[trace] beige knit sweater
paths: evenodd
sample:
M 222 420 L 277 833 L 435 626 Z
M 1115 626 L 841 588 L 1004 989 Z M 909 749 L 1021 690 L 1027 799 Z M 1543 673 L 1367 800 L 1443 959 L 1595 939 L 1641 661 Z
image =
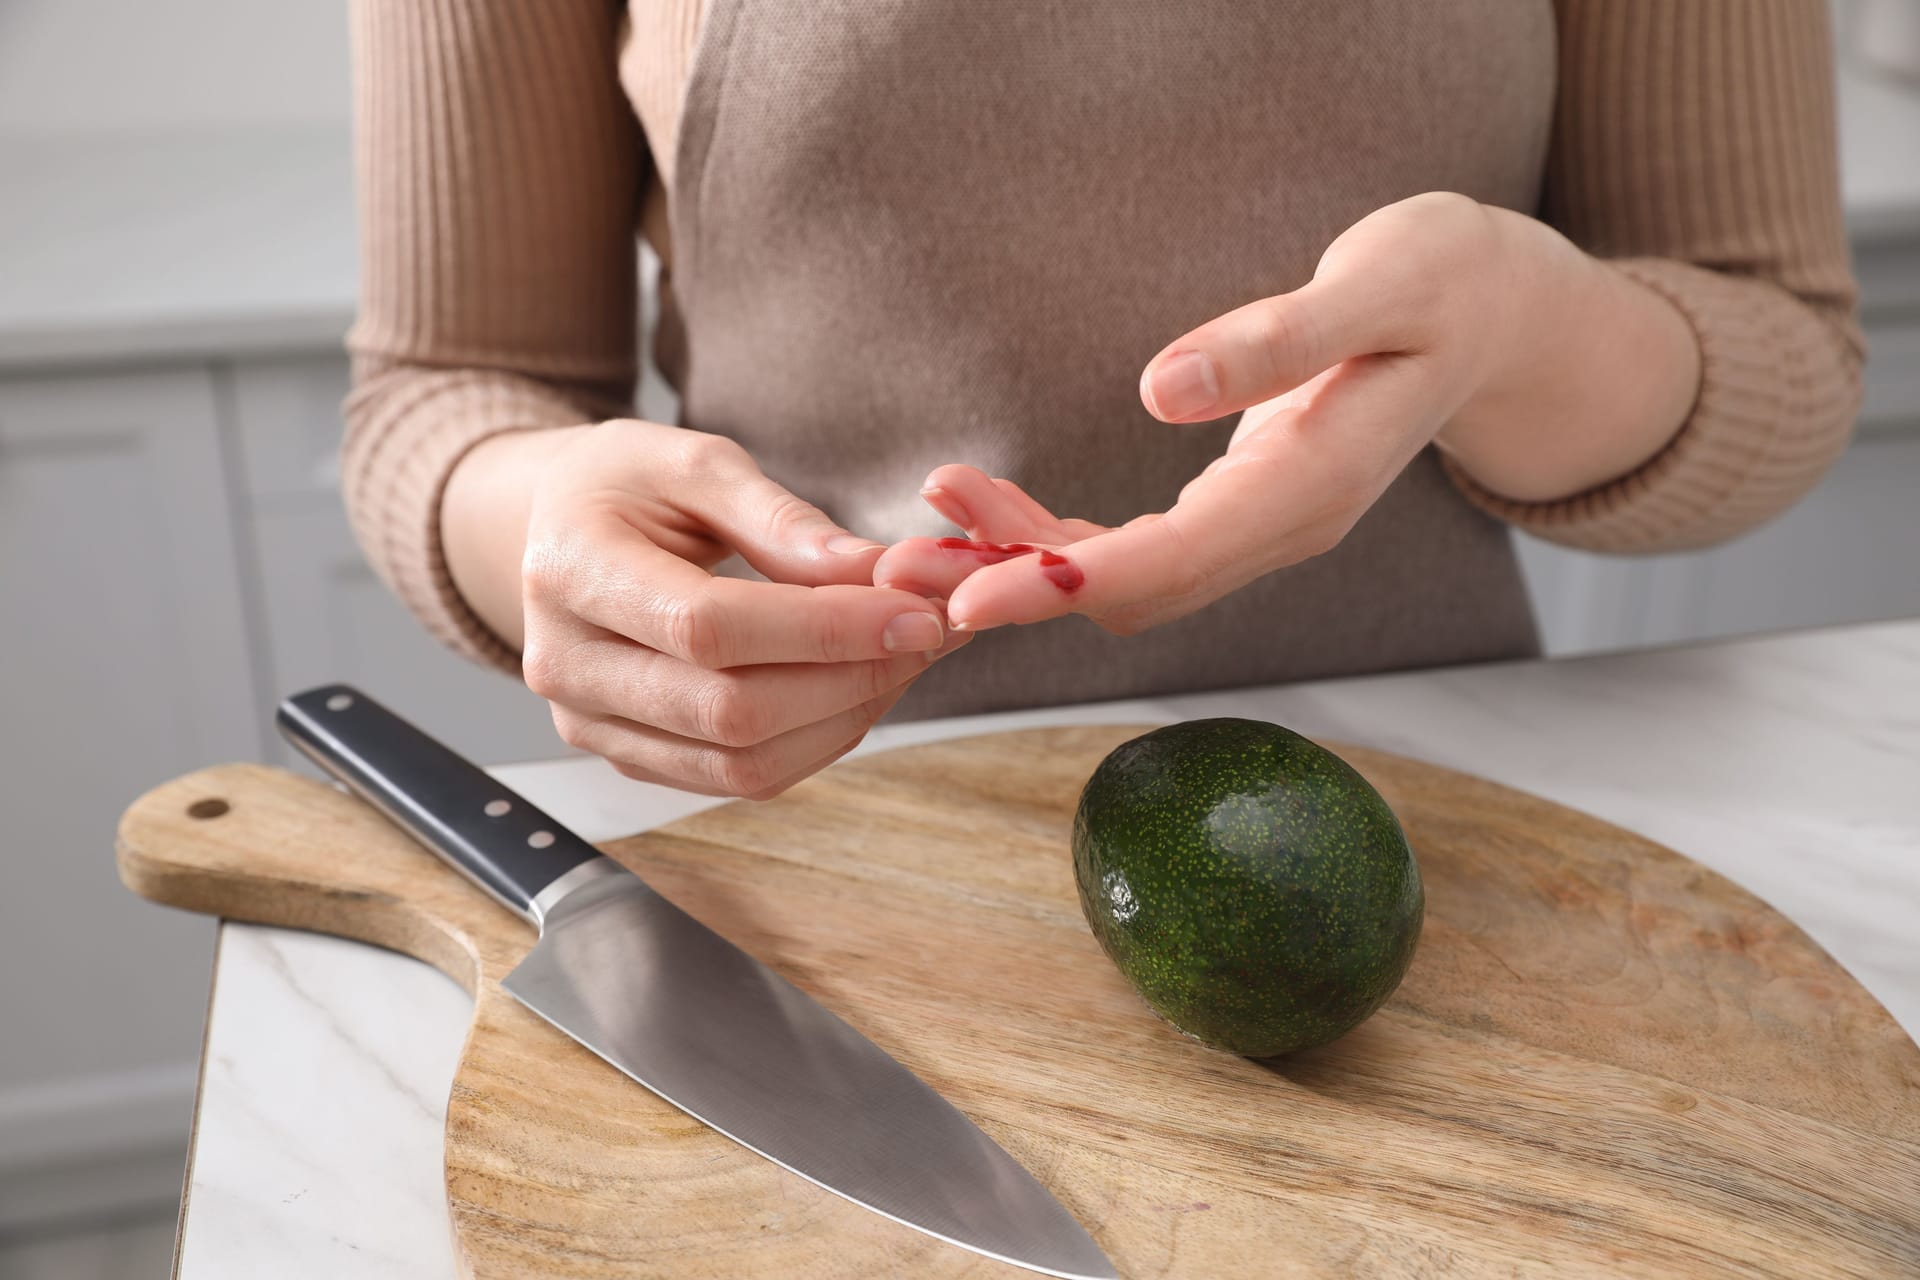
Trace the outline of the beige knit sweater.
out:
M 663 200 L 699 18 L 699 0 L 634 0 L 627 16 L 600 0 L 441 0 L 437 3 L 354 0 L 362 307 L 348 341 L 356 363 L 344 451 L 344 493 L 357 535 L 377 571 L 437 636 L 470 657 L 509 667 L 518 663 L 461 601 L 447 571 L 438 532 L 439 497 L 455 464 L 475 443 L 499 431 L 578 424 L 630 413 L 636 365 L 635 227 L 669 256 Z M 1632 474 L 1586 494 L 1548 504 L 1514 504 L 1453 472 L 1469 499 L 1525 530 L 1574 547 L 1630 553 L 1695 547 L 1732 536 L 1783 510 L 1810 487 L 1844 446 L 1858 405 L 1862 346 L 1838 198 L 1830 41 L 1824 0 L 1557 0 L 1560 86 L 1541 217 L 1673 301 L 1692 323 L 1704 357 L 1699 401 L 1668 449 Z

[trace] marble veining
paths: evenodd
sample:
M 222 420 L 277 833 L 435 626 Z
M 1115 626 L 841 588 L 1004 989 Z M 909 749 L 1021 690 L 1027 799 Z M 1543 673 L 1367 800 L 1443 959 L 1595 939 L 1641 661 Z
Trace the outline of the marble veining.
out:
M 1682 851 L 1762 897 L 1805 929 L 1876 995 L 1911 1034 L 1920 1035 L 1920 747 L 1920 620 L 1591 658 L 1488 666 L 881 727 L 861 751 L 1035 724 L 1148 721 L 1239 714 L 1277 720 L 1305 733 L 1399 752 L 1479 774 L 1598 815 Z M 224 925 L 210 1017 L 180 1262 L 185 1280 L 263 1275 L 292 1280 L 353 1276 L 450 1280 L 455 1274 L 440 1185 L 443 1108 L 471 1006 L 457 985 L 419 962 L 354 943 L 283 930 Z M 599 762 L 581 759 L 502 767 L 495 774 L 592 840 L 657 826 L 718 802 L 623 780 Z

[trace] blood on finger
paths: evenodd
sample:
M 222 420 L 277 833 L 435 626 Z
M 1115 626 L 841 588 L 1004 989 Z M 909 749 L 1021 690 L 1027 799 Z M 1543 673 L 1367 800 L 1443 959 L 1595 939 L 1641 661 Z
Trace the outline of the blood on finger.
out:
M 1054 552 L 1042 550 L 1039 563 L 1043 576 L 1064 594 L 1072 595 L 1084 585 L 1085 578 L 1082 570 L 1065 557 Z
M 943 537 L 936 540 L 936 546 L 943 551 L 966 552 L 985 564 L 992 564 L 1045 550 L 1041 547 L 1025 543 L 1009 543 L 1005 544 L 954 537 Z
M 1038 565 L 1046 579 L 1065 594 L 1077 592 L 1084 584 L 1084 572 L 1057 551 L 1027 543 L 997 543 L 953 537 L 944 537 L 936 540 L 937 547 L 944 551 L 965 553 L 979 560 L 983 565 L 999 563 L 1038 553 Z

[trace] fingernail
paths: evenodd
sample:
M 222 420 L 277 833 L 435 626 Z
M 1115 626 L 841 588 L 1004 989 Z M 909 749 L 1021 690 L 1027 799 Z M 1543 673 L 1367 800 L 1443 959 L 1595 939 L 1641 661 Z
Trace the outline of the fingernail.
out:
M 939 648 L 944 639 L 944 630 L 938 617 L 931 613 L 910 613 L 896 616 L 887 623 L 883 633 L 883 644 L 889 650 L 895 652 L 923 652 Z
M 972 528 L 971 515 L 967 508 L 948 490 L 936 486 L 924 488 L 920 491 L 922 498 L 939 513 L 952 523 L 964 529 Z
M 923 654 L 930 663 L 961 647 L 972 638 L 972 633 L 949 627 L 943 642 L 939 649 Z M 943 598 L 929 598 L 928 603 L 938 611 L 945 620 L 947 601 Z
M 862 554 L 870 551 L 882 549 L 880 544 L 848 533 L 841 533 L 830 536 L 825 542 L 825 547 L 828 551 L 839 554 Z
M 1213 361 L 1201 352 L 1183 352 L 1150 369 L 1144 383 L 1145 397 L 1156 415 L 1165 419 L 1185 419 L 1204 412 L 1220 402 L 1220 388 Z

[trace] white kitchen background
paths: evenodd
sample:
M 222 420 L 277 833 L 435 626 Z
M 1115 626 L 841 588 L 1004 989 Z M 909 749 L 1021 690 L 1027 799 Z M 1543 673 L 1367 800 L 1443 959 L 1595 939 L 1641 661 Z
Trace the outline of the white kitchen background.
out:
M 133 796 L 173 774 L 227 759 L 288 760 L 268 726 L 278 694 L 328 679 L 356 680 L 488 763 L 558 753 L 542 704 L 513 684 L 443 657 L 381 590 L 354 550 L 338 501 L 334 457 L 348 372 L 339 346 L 354 298 L 345 7 L 232 0 L 0 0 L 0 754 L 0 865 L 0 1241 L 141 1213 L 168 1220 L 178 1196 L 210 969 L 213 925 L 137 901 L 117 884 L 111 856 L 116 816 Z M 1611 561 L 1526 543 L 1522 553 L 1551 650 L 1562 653 L 1920 613 L 1920 0 L 1884 0 L 1913 9 L 1914 69 L 1908 81 L 1844 58 L 1842 115 L 1849 212 L 1874 355 L 1859 438 L 1818 492 L 1792 514 L 1733 546 L 1700 554 Z M 650 382 L 642 408 L 664 416 L 671 402 Z M 1897 20 L 1873 43 L 1897 62 Z

